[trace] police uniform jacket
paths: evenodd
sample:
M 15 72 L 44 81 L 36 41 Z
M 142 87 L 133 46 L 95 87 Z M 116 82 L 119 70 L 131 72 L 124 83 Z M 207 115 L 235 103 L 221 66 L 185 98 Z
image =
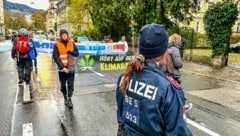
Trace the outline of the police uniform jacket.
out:
M 191 131 L 187 127 L 185 120 L 183 118 L 184 95 L 183 91 L 179 86 L 178 88 L 172 85 L 163 74 L 160 69 L 159 66 L 154 63 L 147 62 L 142 73 L 140 74 L 132 74 L 128 88 L 126 94 L 123 94 L 120 88 L 120 85 L 122 81 L 122 75 L 119 77 L 116 90 L 117 111 L 117 115 L 118 123 L 122 123 L 126 128 L 128 136 L 192 136 Z

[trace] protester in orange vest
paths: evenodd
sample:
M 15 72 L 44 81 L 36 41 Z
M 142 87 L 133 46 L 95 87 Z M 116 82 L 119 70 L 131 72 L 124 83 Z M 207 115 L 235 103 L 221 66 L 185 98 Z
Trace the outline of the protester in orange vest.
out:
M 113 43 L 113 38 L 112 40 L 111 35 L 108 35 L 107 38 L 107 43 Z
M 75 57 L 80 56 L 78 50 L 75 45 L 71 40 L 69 40 L 68 32 L 64 29 L 61 29 L 60 32 L 60 38 L 56 43 L 53 50 L 53 58 L 57 65 L 58 65 L 59 73 L 59 78 L 61 86 L 61 91 L 64 97 L 64 102 L 69 108 L 73 108 L 73 106 L 71 98 L 73 94 L 74 88 L 75 67 L 74 58 Z M 67 83 L 67 88 L 66 86 Z

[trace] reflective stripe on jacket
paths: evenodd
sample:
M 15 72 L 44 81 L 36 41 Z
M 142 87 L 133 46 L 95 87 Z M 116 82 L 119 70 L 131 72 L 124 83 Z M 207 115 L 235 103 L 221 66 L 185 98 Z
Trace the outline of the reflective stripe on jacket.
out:
M 59 57 L 61 60 L 64 66 L 67 66 L 68 64 L 68 59 L 67 55 L 68 57 L 67 52 L 70 51 L 74 51 L 74 47 L 73 43 L 69 40 L 67 44 L 67 46 L 65 46 L 62 42 L 58 41 L 56 43 L 57 48 L 59 53 Z

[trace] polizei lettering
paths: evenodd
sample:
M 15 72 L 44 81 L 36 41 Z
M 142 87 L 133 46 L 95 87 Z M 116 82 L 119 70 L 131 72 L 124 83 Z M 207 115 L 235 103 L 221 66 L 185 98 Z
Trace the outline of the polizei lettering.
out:
M 131 79 L 129 84 L 128 91 L 136 94 L 142 96 L 151 100 L 155 100 L 157 92 L 158 92 L 158 87 L 151 85 L 138 81 L 134 81 Z

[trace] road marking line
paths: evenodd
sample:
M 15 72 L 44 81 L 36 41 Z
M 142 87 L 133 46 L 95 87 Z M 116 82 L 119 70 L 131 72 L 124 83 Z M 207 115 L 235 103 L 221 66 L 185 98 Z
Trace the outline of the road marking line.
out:
M 238 121 L 228 118 L 227 117 L 227 122 L 231 123 L 233 125 L 240 127 L 240 123 Z
M 112 87 L 115 87 L 117 85 L 115 84 L 104 84 L 105 87 L 110 87 L 108 88 Z
M 23 101 L 26 102 L 30 101 L 31 100 L 30 95 L 30 86 L 25 84 L 24 82 L 24 93 L 23 91 L 24 95 L 23 93 L 24 97 L 23 95 Z
M 13 136 L 12 132 L 13 134 L 13 131 L 14 127 L 13 129 L 15 117 L 16 111 L 16 105 L 19 93 L 19 91 L 20 87 L 18 85 L 15 98 L 15 101 L 13 105 L 13 112 L 11 124 L 11 129 L 10 136 Z
M 22 125 L 23 131 L 23 135 L 21 136 L 33 136 L 33 132 L 32 123 L 26 123 L 28 124 L 24 124 Z
M 187 119 L 187 123 L 199 129 L 200 130 L 201 130 L 206 133 L 210 135 L 211 136 L 221 136 L 215 132 L 213 132 L 213 131 L 208 129 L 197 123 L 193 121 L 188 118 Z
M 100 73 L 95 71 L 96 70 L 90 69 L 89 70 L 98 75 L 102 77 L 104 77 L 104 75 Z

